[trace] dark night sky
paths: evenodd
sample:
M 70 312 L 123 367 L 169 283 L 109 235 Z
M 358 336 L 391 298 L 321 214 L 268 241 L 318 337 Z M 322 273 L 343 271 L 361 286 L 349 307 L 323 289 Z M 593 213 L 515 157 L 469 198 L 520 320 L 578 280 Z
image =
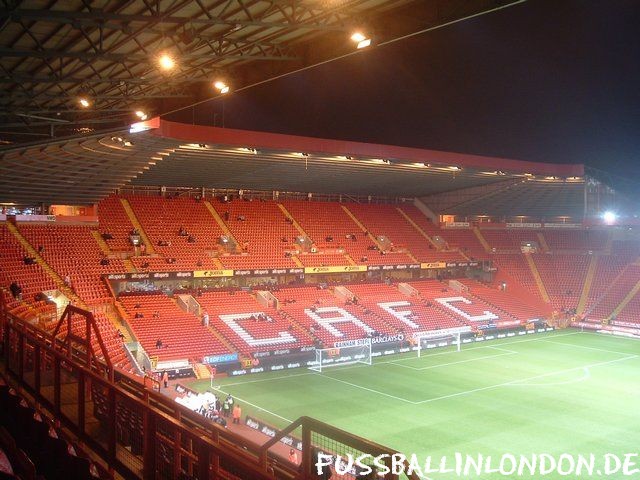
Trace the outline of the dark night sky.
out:
M 530 0 L 524 4 L 363 53 L 230 96 L 225 101 L 225 127 L 411 146 L 545 162 L 581 163 L 613 173 L 629 169 L 640 179 L 640 0 Z M 219 101 L 199 106 L 197 116 L 211 120 L 213 110 L 220 112 Z

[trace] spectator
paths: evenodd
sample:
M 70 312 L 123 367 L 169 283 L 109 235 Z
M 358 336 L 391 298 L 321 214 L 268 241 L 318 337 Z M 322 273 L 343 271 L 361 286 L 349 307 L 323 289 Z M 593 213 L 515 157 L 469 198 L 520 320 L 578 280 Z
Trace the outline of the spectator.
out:
M 193 235 L 189 235 L 187 239 L 187 242 L 190 243 L 196 243 L 196 237 Z
M 72 287 L 71 283 L 71 277 L 67 274 L 66 276 L 65 274 L 64 281 L 65 285 L 70 288 Z
M 204 326 L 209 326 L 209 324 L 210 320 L 208 312 L 205 311 L 203 314 L 202 318 L 202 322 Z
M 292 448 L 293 449 L 290 449 L 288 458 L 289 462 L 290 462 L 297 465 L 298 463 L 298 456 L 296 450 Z
M 163 343 L 161 339 L 158 339 L 156 342 L 156 348 L 159 349 L 163 347 Z
M 162 380 L 164 385 L 164 388 L 168 388 L 168 383 L 169 379 L 168 372 L 165 370 L 162 376 Z
M 232 423 L 236 424 L 240 424 L 241 412 L 241 408 L 238 403 L 233 406 L 232 416 L 233 418 Z
M 44 246 L 43 245 L 39 245 L 38 248 L 38 253 L 41 254 L 42 254 L 44 250 Z
M 100 261 L 100 265 L 103 266 L 108 266 L 110 264 L 110 260 L 106 257 L 103 257 Z
M 223 217 L 225 221 L 229 221 L 230 216 L 230 212 L 227 210 L 226 210 L 223 215 Z
M 184 226 L 180 226 L 180 228 L 178 234 L 180 236 L 186 236 L 188 235 L 186 230 L 185 230 Z
M 10 285 L 9 289 L 15 299 L 21 300 L 22 290 L 22 289 L 15 280 Z

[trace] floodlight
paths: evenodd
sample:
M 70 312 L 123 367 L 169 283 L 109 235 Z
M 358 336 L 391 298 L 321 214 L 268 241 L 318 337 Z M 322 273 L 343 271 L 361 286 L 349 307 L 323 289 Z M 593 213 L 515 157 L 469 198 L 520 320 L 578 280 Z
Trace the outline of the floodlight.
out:
M 360 49 L 368 47 L 371 45 L 371 39 L 365 39 L 357 43 L 357 49 Z
M 229 92 L 230 88 L 225 82 L 221 81 L 217 81 L 214 83 L 214 87 L 218 90 L 219 90 L 221 94 L 225 94 Z
M 363 41 L 366 40 L 366 36 L 360 32 L 354 32 L 351 37 L 351 40 L 358 43 Z
M 611 211 L 605 211 L 603 215 L 603 220 L 604 220 L 606 224 L 612 224 L 616 222 L 617 216 L 615 212 Z
M 79 100 L 80 105 L 84 108 L 88 108 L 90 106 L 90 102 L 87 98 L 83 97 L 82 96 Z
M 167 54 L 164 54 L 159 57 L 158 61 L 160 66 L 163 70 L 170 70 L 174 68 L 175 66 L 175 62 L 173 58 Z

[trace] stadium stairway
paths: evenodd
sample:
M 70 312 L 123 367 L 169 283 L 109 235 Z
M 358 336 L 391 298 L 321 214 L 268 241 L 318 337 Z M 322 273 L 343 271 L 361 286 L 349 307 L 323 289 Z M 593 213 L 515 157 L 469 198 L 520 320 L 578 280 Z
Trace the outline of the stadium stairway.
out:
M 130 221 L 134 228 L 140 232 L 140 236 L 146 247 L 146 252 L 149 254 L 155 254 L 155 250 L 152 243 L 149 239 L 131 206 L 128 200 L 124 198 L 120 198 L 120 201 Z
M 111 250 L 108 245 L 102 237 L 99 231 L 97 230 L 92 230 L 91 234 L 95 239 L 100 249 L 105 256 L 108 256 L 112 254 Z
M 353 259 L 348 253 L 345 253 L 343 254 L 349 265 L 356 265 L 356 263 Z
M 200 363 L 194 363 L 193 366 L 194 373 L 197 379 L 207 379 L 211 378 L 211 372 L 207 366 L 207 365 Z
M 378 247 L 380 251 L 384 251 L 385 249 L 383 245 L 379 242 L 375 236 L 368 231 L 368 230 L 357 218 L 345 205 L 341 205 L 342 210 L 350 217 L 353 222 L 357 225 L 361 232 L 367 232 L 367 237 Z
M 491 247 L 485 238 L 482 234 L 480 230 L 477 226 L 473 226 L 473 231 L 478 240 L 482 245 L 486 252 L 488 253 L 492 251 Z
M 297 255 L 293 255 L 292 254 L 291 259 L 298 267 L 302 268 L 305 266 Z
M 230 352 L 235 352 L 238 350 L 228 338 L 220 331 L 210 324 L 207 328 L 228 350 Z M 216 322 L 211 322 L 214 323 Z
M 542 279 L 533 259 L 530 254 L 524 252 L 524 256 L 528 264 L 532 274 L 542 298 L 546 303 L 550 303 L 550 298 L 542 280 Z
M 84 309 L 88 309 L 88 307 L 73 290 L 66 285 L 60 276 L 44 259 L 29 242 L 19 231 L 16 226 L 9 222 L 6 222 L 7 228 L 15 237 L 27 253 L 36 260 L 43 270 L 54 282 L 57 288 L 61 292 L 74 303 Z
M 280 203 L 277 204 L 278 207 L 282 212 L 285 217 L 291 220 L 293 227 L 303 236 L 307 238 L 311 238 L 310 237 L 300 224 L 297 221 L 284 205 Z
M 597 268 L 598 260 L 598 255 L 592 255 L 587 271 L 581 295 L 578 304 L 576 311 L 577 314 L 580 315 L 584 313 L 590 294 L 591 289 L 596 272 Z
M 213 262 L 216 266 L 217 268 L 221 270 L 225 268 L 221 261 L 216 257 L 210 257 Z
M 109 304 L 104 310 L 104 313 L 106 317 L 113 325 L 115 329 L 119 331 L 124 335 L 123 342 L 128 343 L 135 341 L 137 341 L 132 335 L 130 330 L 121 316 L 118 310 L 115 306 Z
M 223 230 L 224 234 L 228 236 L 233 242 L 235 245 L 239 245 L 237 239 L 233 235 L 226 224 L 222 219 L 218 213 L 209 201 L 203 201 L 204 205 L 220 228 Z
M 619 315 L 622 310 L 624 310 L 627 305 L 640 291 L 640 279 L 627 294 L 623 299 L 620 304 L 616 307 L 608 318 L 607 321 L 614 319 Z
M 539 244 L 543 253 L 549 253 L 550 249 L 545 237 L 544 236 L 542 232 L 537 232 L 537 236 Z
M 609 255 L 613 254 L 612 253 L 612 249 L 614 240 L 614 234 L 610 232 L 606 242 L 604 250 L 604 254 Z
M 440 246 L 417 224 L 398 206 L 396 209 L 410 225 L 424 237 L 428 241 L 433 245 L 436 250 L 441 250 Z
M 132 262 L 129 258 L 123 258 L 122 261 L 123 264 L 129 273 L 133 273 L 137 272 L 137 270 Z

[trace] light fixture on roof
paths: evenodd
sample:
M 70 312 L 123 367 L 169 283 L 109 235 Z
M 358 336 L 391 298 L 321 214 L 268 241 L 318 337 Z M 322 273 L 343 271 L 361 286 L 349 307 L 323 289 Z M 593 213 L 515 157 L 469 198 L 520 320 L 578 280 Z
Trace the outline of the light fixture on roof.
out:
M 88 108 L 91 104 L 91 103 L 88 97 L 84 96 L 83 96 L 78 99 L 79 104 L 84 108 Z
M 161 69 L 167 71 L 172 70 L 175 66 L 176 64 L 174 58 L 169 55 L 165 53 L 163 55 L 162 53 L 158 59 L 158 62 Z
M 215 82 L 214 81 L 214 86 L 221 94 L 225 94 L 229 92 L 231 88 L 224 82 L 219 80 Z
M 135 115 L 143 121 L 147 119 L 148 118 L 146 113 L 145 112 L 141 110 L 137 110 L 136 112 L 135 110 Z
M 240 151 L 253 154 L 257 154 L 258 153 L 257 149 L 250 147 L 243 147 L 239 148 Z
M 354 32 L 351 36 L 351 40 L 356 43 L 356 48 L 359 49 L 365 48 L 371 45 L 371 39 L 369 38 L 361 32 L 357 31 L 358 32 Z
M 605 211 L 602 217 L 604 221 L 607 225 L 610 225 L 615 223 L 617 219 L 617 215 L 615 212 L 611 211 Z
M 448 168 L 453 171 L 457 171 L 461 170 L 461 168 L 457 166 L 449 166 Z

